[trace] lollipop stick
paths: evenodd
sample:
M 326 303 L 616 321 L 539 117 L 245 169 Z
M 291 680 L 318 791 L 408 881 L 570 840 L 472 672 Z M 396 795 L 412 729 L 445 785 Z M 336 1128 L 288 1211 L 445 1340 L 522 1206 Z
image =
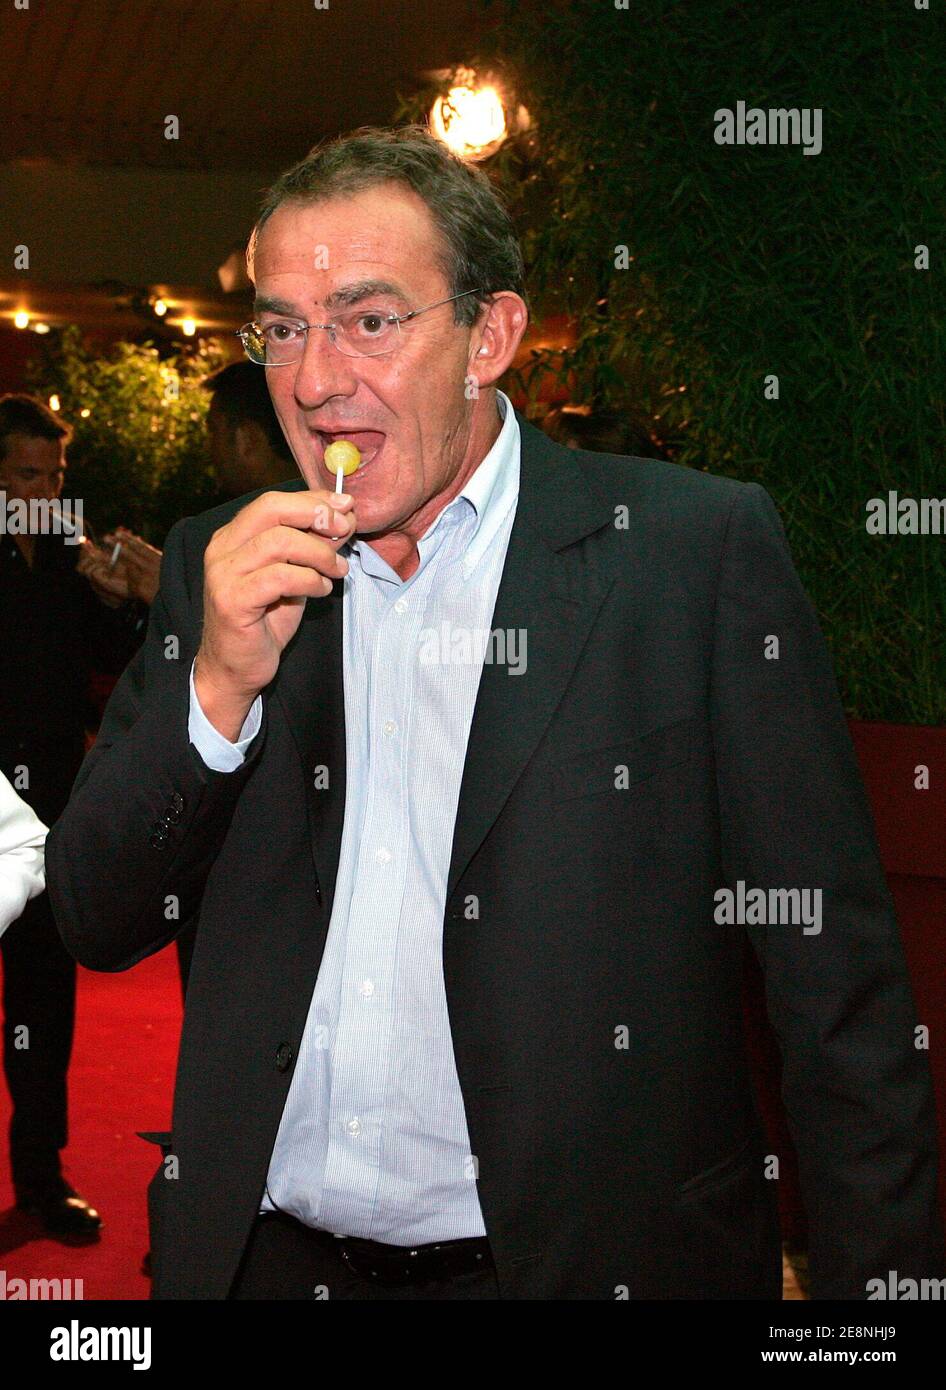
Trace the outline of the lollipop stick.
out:
M 344 471 L 342 467 L 339 467 L 336 474 L 336 482 L 335 493 L 338 494 L 342 493 L 343 485 Z

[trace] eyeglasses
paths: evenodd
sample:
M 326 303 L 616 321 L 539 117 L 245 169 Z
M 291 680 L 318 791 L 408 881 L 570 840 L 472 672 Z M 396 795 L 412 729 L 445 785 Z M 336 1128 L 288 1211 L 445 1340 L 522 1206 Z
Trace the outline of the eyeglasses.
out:
M 382 308 L 360 308 L 336 316 L 324 324 L 308 324 L 289 319 L 276 320 L 263 325 L 255 321 L 245 324 L 237 333 L 250 360 L 266 367 L 290 364 L 301 359 L 309 330 L 319 328 L 328 332 L 331 343 L 343 355 L 358 357 L 388 354 L 396 350 L 401 341 L 401 324 L 408 322 L 428 310 L 481 291 L 470 290 L 401 315 L 386 313 Z

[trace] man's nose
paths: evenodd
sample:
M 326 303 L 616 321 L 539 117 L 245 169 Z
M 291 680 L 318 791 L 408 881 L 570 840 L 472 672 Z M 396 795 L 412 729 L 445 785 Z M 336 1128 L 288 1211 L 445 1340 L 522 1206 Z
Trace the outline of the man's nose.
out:
M 297 365 L 294 383 L 294 394 L 300 405 L 312 408 L 334 395 L 352 395 L 357 388 L 358 380 L 355 370 L 358 359 L 342 354 L 332 342 L 330 333 L 326 329 L 312 328 L 307 333 L 303 354 Z

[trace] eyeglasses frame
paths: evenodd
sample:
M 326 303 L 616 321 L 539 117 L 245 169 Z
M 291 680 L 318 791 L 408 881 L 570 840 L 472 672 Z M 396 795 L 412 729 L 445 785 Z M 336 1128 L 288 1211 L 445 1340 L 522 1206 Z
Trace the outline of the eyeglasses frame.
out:
M 406 322 L 431 309 L 483 291 L 479 289 L 472 289 L 436 302 L 410 311 L 404 314 L 384 316 L 383 322 L 398 324 L 398 342 L 400 339 L 400 324 Z M 343 355 L 354 357 L 367 357 L 388 355 L 397 349 L 395 347 L 376 353 L 345 354 L 338 349 L 336 339 L 337 326 L 332 319 L 325 323 L 300 323 L 299 327 L 306 334 L 314 328 L 328 331 L 331 344 Z M 252 319 L 234 333 L 240 340 L 247 358 L 255 365 L 266 367 L 274 367 L 293 364 L 301 360 L 305 351 L 305 345 L 297 357 L 284 362 L 272 363 L 260 362 L 249 354 L 243 334 L 254 327 L 262 330 L 263 325 Z

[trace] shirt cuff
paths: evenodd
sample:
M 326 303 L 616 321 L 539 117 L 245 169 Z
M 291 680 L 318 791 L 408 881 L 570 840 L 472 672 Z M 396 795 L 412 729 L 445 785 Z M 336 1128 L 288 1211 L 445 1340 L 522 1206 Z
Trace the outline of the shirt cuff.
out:
M 259 731 L 262 718 L 262 696 L 257 696 L 243 724 L 238 741 L 232 744 L 207 719 L 199 703 L 194 684 L 194 663 L 192 663 L 189 680 L 190 686 L 190 700 L 188 726 L 189 739 L 208 768 L 220 772 L 231 772 L 240 767 L 245 759 L 246 750 Z

